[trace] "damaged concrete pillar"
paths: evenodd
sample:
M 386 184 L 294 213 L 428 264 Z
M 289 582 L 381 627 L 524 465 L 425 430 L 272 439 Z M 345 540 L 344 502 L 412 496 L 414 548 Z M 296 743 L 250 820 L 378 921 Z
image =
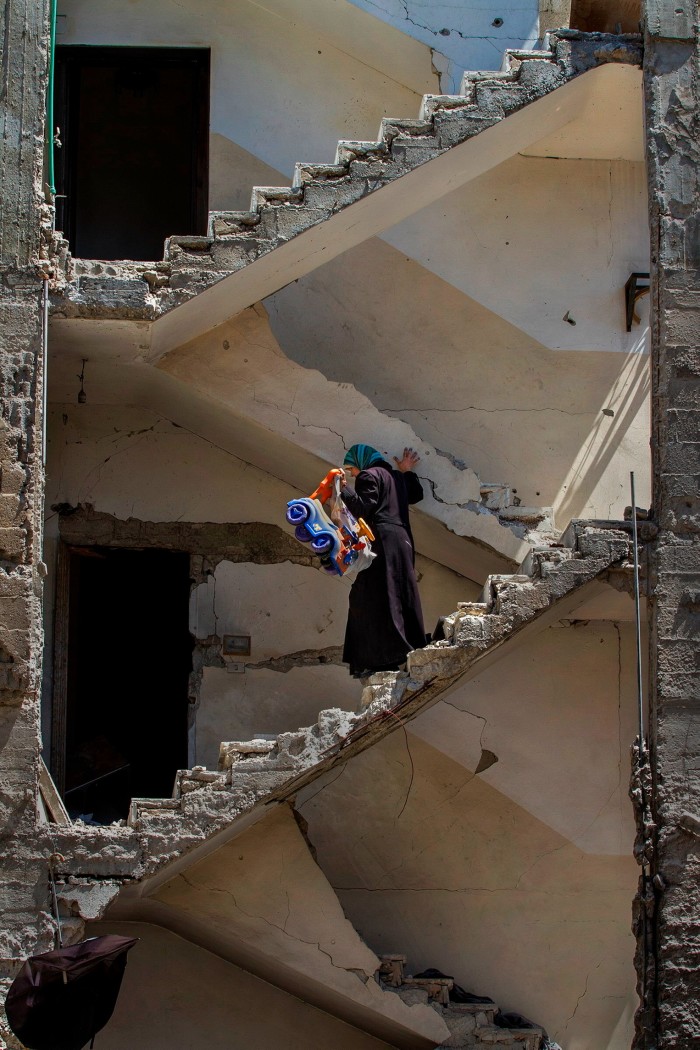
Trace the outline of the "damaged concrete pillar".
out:
M 696 0 L 646 0 L 644 77 L 650 201 L 652 274 L 652 443 L 656 516 L 660 530 L 652 555 L 650 593 L 652 651 L 649 790 L 650 866 L 646 887 L 647 907 L 638 911 L 638 976 L 644 1004 L 637 1017 L 636 1048 L 686 1048 L 695 1042 L 700 1026 L 700 940 L 697 921 L 700 910 L 700 719 L 700 669 L 697 646 L 700 621 L 700 265 L 700 129 L 698 121 L 698 10 Z
M 0 385 L 2 396 L 0 422 L 0 898 L 3 902 L 3 922 L 0 937 L 0 978 L 8 979 L 12 972 L 11 960 L 51 946 L 51 925 L 47 915 L 47 869 L 44 851 L 38 849 L 36 790 L 40 743 L 39 696 L 42 633 L 41 618 L 41 528 L 43 489 L 42 440 L 42 308 L 43 276 L 39 268 L 43 199 L 44 116 L 48 57 L 48 0 L 8 0 L 0 11 L 0 30 L 3 46 L 1 93 L 2 151 L 0 169 Z

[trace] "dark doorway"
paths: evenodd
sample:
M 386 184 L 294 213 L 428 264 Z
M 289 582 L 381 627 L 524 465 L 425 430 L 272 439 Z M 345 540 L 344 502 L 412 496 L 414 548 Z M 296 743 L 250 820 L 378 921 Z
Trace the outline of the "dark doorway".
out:
M 635 33 L 640 32 L 641 8 L 641 0 L 616 0 L 615 4 L 607 0 L 572 0 L 569 26 L 586 32 Z
M 56 48 L 56 120 L 62 146 L 56 149 L 57 225 L 69 239 L 72 254 L 79 258 L 161 260 L 165 237 L 174 234 L 202 234 L 206 232 L 208 191 L 209 50 L 199 49 L 66 46 Z
M 127 816 L 131 797 L 171 797 L 176 769 L 187 766 L 187 731 L 188 677 L 191 667 L 192 640 L 188 631 L 189 557 L 184 553 L 159 550 L 129 550 L 94 547 L 64 549 L 67 566 L 67 627 L 65 676 L 65 699 L 55 696 L 55 703 L 64 707 L 62 740 L 53 741 L 62 751 L 64 798 L 71 817 L 88 816 L 102 824 Z

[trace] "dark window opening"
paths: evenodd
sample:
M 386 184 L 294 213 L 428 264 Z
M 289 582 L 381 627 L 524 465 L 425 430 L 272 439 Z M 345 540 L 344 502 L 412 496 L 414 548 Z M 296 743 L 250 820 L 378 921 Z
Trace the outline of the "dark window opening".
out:
M 636 33 L 640 31 L 641 9 L 641 0 L 615 0 L 611 4 L 610 0 L 572 0 L 569 26 L 585 32 L 605 32 L 614 33 L 618 31 L 625 33 Z
M 101 824 L 126 817 L 131 797 L 171 797 L 176 770 L 187 766 L 188 681 L 193 644 L 188 630 L 189 558 L 185 553 L 157 550 L 127 550 L 95 547 L 69 549 L 68 618 L 66 676 L 63 797 L 71 817 L 82 816 Z
M 165 237 L 174 234 L 204 234 L 207 226 L 208 185 L 209 50 L 196 49 L 64 46 L 56 49 L 55 123 L 60 130 L 61 147 L 56 149 L 57 225 L 68 238 L 73 255 L 79 258 L 161 260 Z

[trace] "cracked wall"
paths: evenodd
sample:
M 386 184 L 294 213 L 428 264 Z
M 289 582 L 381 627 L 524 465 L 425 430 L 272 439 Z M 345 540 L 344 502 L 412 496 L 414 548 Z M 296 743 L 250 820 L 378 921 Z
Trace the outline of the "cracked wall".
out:
M 355 711 L 362 691 L 341 662 L 349 583 L 323 573 L 283 520 L 286 502 L 294 493 L 287 486 L 147 409 L 89 404 L 53 407 L 47 497 L 48 512 L 46 560 L 53 566 L 59 540 L 79 546 L 159 547 L 190 552 L 192 580 L 190 627 L 195 643 L 190 689 L 190 730 L 189 763 L 216 768 L 220 740 L 250 739 L 254 734 L 274 734 L 314 723 L 320 709 L 337 706 Z M 417 565 L 427 624 L 432 627 L 446 608 L 477 595 L 473 583 L 419 555 Z M 231 671 L 221 654 L 223 634 L 251 634 L 252 654 L 241 659 L 244 672 Z M 48 645 L 45 684 L 44 740 L 50 742 L 52 644 Z M 47 597 L 47 633 L 51 639 L 54 571 L 50 573 Z
M 332 367 L 324 361 L 318 368 L 305 368 L 284 353 L 271 330 L 266 309 L 261 302 L 200 337 L 168 353 L 158 363 L 158 371 L 240 419 L 249 420 L 259 428 L 260 444 L 274 453 L 275 444 L 290 442 L 298 452 L 315 455 L 320 464 L 341 463 L 346 450 L 355 441 L 370 441 L 391 459 L 393 452 L 406 446 L 416 447 L 422 456 L 418 474 L 424 485 L 424 497 L 416 514 L 414 529 L 418 550 L 459 569 L 475 580 L 483 579 L 485 566 L 479 563 L 479 555 L 489 549 L 516 564 L 526 553 L 525 530 L 500 519 L 497 510 L 489 510 L 481 500 L 481 481 L 467 463 L 417 440 L 415 429 L 400 419 L 378 410 L 374 403 L 351 383 L 330 381 L 323 372 Z M 440 525 L 446 525 L 451 532 L 474 540 L 471 549 L 464 545 L 463 560 L 451 561 Z
M 354 925 L 375 951 L 407 953 L 409 972 L 435 965 L 473 992 L 492 996 L 504 1009 L 514 1009 L 541 1023 L 562 1046 L 587 1050 L 628 1050 L 634 1010 L 633 940 L 629 927 L 629 904 L 637 877 L 631 851 L 634 827 L 626 791 L 628 750 L 635 731 L 634 635 L 631 621 L 584 620 L 550 626 L 413 721 L 406 732 L 398 732 L 300 794 L 297 801 L 320 863 Z
M 526 0 L 516 3 L 511 0 L 495 3 L 491 0 L 472 0 L 459 4 L 430 0 L 351 0 L 355 5 L 431 47 L 435 51 L 434 63 L 442 72 L 442 91 L 457 91 L 462 71 L 466 69 L 498 69 L 503 51 L 507 48 L 533 48 L 540 34 L 538 0 Z
M 212 48 L 210 128 L 211 132 L 210 209 L 248 206 L 252 185 L 278 185 L 290 179 L 301 152 L 305 157 L 332 157 L 338 138 L 373 138 L 382 116 L 417 112 L 421 93 L 438 87 L 431 69 L 429 48 L 401 40 L 401 35 L 351 7 L 345 0 L 332 6 L 330 14 L 274 2 L 264 6 L 244 0 L 231 6 L 212 0 L 165 0 L 157 6 L 135 5 L 125 0 L 111 3 L 105 12 L 82 0 L 62 0 L 58 43 L 133 46 L 199 46 Z M 284 33 L 284 47 L 279 46 L 279 33 Z
M 700 356 L 697 349 L 700 314 L 700 243 L 698 221 L 700 200 L 698 111 L 700 104 L 699 57 L 700 26 L 697 3 L 687 0 L 645 0 L 645 68 L 646 129 L 649 165 L 652 272 L 652 340 L 654 508 L 660 532 L 651 554 L 650 622 L 651 626 L 650 759 L 645 771 L 646 791 L 638 814 L 650 820 L 636 915 L 640 1007 L 635 1044 L 636 1048 L 684 1048 L 697 1042 L 700 1025 L 700 980 L 697 962 L 700 949 L 697 918 L 700 907 L 700 854 L 698 837 L 700 736 L 697 714 L 699 683 L 697 595 L 700 591 L 700 506 L 698 498 L 698 423 L 700 419 Z
M 258 1000 L 264 1003 L 254 1040 L 257 1047 L 279 1046 L 264 1019 L 272 1008 L 285 1009 L 283 991 L 317 1008 L 318 1028 L 302 1025 L 296 1037 L 304 1034 L 307 1046 L 326 1045 L 375 1046 L 369 1035 L 345 1028 L 344 1021 L 395 1045 L 427 1050 L 447 1036 L 446 1026 L 428 1006 L 406 1007 L 397 996 L 383 991 L 373 979 L 381 961 L 361 939 L 343 913 L 337 897 L 316 862 L 305 836 L 303 823 L 288 805 L 270 809 L 255 825 L 201 860 L 192 860 L 173 877 L 142 898 L 126 892 L 111 910 L 115 919 L 149 919 L 190 942 L 217 954 L 220 958 L 261 978 Z M 141 1025 L 140 1032 L 151 1034 L 152 1019 L 143 1015 L 137 992 L 128 1011 L 117 1012 L 116 1024 L 110 1027 L 114 1047 L 128 1045 L 129 1034 Z M 147 1042 L 150 1047 L 167 1046 L 163 1031 Z M 233 1046 L 249 1045 L 238 1031 L 234 1036 Z M 162 991 L 156 986 L 149 1000 L 158 1004 Z M 332 1038 L 336 1025 L 338 1044 Z M 196 1037 L 201 1042 L 205 1028 Z
M 352 383 L 380 412 L 406 422 L 428 446 L 448 450 L 475 471 L 482 480 L 509 484 L 525 506 L 554 506 L 560 528 L 576 515 L 620 516 L 628 500 L 628 469 L 636 471 L 640 506 L 649 500 L 649 451 L 648 362 L 645 324 L 625 335 L 623 290 L 632 258 L 642 270 L 648 263 L 641 165 L 613 164 L 621 209 L 610 224 L 608 213 L 611 165 L 598 161 L 549 161 L 518 157 L 390 231 L 384 239 L 371 239 L 266 300 L 272 329 L 286 355 L 303 366 L 322 370 L 329 380 Z M 539 232 L 549 199 L 564 196 L 568 205 L 547 218 L 548 233 Z M 430 386 L 426 389 L 422 363 L 428 351 L 432 365 Z M 395 369 L 396 345 L 400 345 L 403 368 Z M 562 320 L 569 310 L 577 325 Z
M 126 1047 L 148 1046 L 149 1050 L 170 1050 L 174 1045 L 206 1046 L 208 1050 L 240 1050 L 252 1046 L 265 1050 L 283 1046 L 288 1050 L 305 1050 L 314 1045 L 332 1046 L 337 1050 L 390 1050 L 389 1044 L 369 1036 L 257 978 L 213 954 L 162 928 L 142 923 L 100 923 L 91 927 L 91 933 L 100 934 L 112 932 L 140 938 L 137 950 L 131 953 L 114 1016 L 98 1037 L 104 1050 L 122 1050 Z
M 405 741 L 396 735 L 354 763 L 308 805 L 300 803 L 321 863 L 354 925 L 377 952 L 404 951 L 414 972 L 433 965 L 454 977 L 472 992 L 493 997 L 504 1009 L 514 1009 L 544 1025 L 557 1041 L 589 1050 L 621 1050 L 628 1046 L 634 1007 L 633 944 L 629 929 L 629 901 L 636 872 L 630 858 L 586 855 L 552 830 L 422 741 L 410 739 L 414 786 L 402 813 L 411 774 Z M 363 822 L 354 818 L 360 800 Z M 586 1001 L 577 1002 L 586 988 Z

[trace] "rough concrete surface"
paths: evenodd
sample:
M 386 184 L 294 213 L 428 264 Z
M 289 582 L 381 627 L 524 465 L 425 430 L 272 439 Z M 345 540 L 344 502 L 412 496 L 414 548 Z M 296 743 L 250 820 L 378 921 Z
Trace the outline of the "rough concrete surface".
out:
M 699 695 L 697 597 L 700 592 L 700 501 L 698 497 L 698 424 L 700 420 L 700 357 L 697 350 L 700 325 L 700 244 L 697 214 L 700 207 L 700 145 L 698 69 L 698 7 L 692 0 L 646 0 L 645 52 L 646 129 L 650 180 L 653 308 L 652 341 L 653 466 L 658 537 L 653 547 L 651 588 L 652 672 L 649 756 L 633 780 L 640 828 L 639 858 L 644 864 L 635 921 L 639 947 L 637 958 L 641 1007 L 637 1017 L 636 1048 L 684 1048 L 697 1045 L 700 1031 L 700 949 L 698 918 L 700 911 L 700 840 L 698 836 L 700 731 L 696 714 Z

